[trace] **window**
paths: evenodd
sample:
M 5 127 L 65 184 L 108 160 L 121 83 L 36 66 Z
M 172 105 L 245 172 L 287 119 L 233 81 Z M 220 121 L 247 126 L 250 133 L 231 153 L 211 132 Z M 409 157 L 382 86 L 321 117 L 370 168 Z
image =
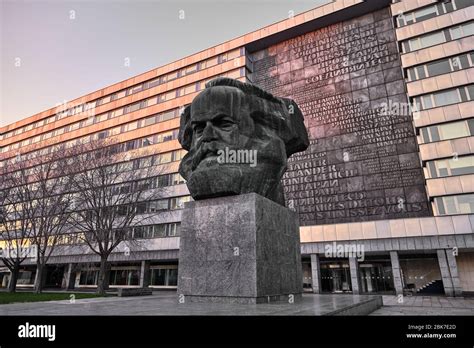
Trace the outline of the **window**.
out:
M 183 209 L 184 207 L 184 203 L 190 201 L 190 196 L 183 196 L 181 197 L 175 197 L 171 199 L 170 204 L 170 208 L 168 208 L 172 210 L 177 209 Z
M 467 136 L 474 135 L 474 119 L 468 119 L 470 120 L 465 120 L 447 123 L 435 126 L 425 127 L 420 128 L 424 143 L 428 143 L 436 141 L 445 140 L 463 137 Z
M 128 94 L 132 94 L 137 93 L 141 91 L 142 91 L 143 87 L 143 85 L 141 84 L 137 86 L 135 86 L 130 88 Z
M 180 234 L 180 223 L 172 223 L 167 225 L 168 229 L 167 234 L 167 236 L 173 237 L 171 236 L 179 236 Z
M 110 137 L 111 136 L 112 136 L 120 134 L 121 130 L 121 129 L 120 125 L 119 127 L 115 127 L 109 130 Z
M 156 178 L 156 186 L 157 188 L 169 186 L 170 184 L 170 176 L 168 175 L 161 175 Z
M 464 54 L 456 56 L 450 58 L 446 58 L 422 65 L 410 68 L 407 71 L 409 81 L 421 79 L 427 77 L 431 77 L 436 76 L 458 70 L 468 68 L 472 66 L 472 60 L 468 57 L 474 53 Z
M 458 39 L 464 37 L 474 34 L 474 22 L 470 22 L 451 28 L 450 27 L 450 32 L 452 40 Z
M 154 237 L 157 238 L 166 237 L 166 224 L 161 224 L 153 226 L 154 228 Z
M 456 103 L 460 101 L 457 89 L 452 89 L 454 90 L 449 90 L 435 93 L 433 94 L 436 106 L 440 106 L 452 104 Z
M 116 93 L 116 99 L 118 99 L 122 98 L 126 96 L 126 90 L 123 90 Z
M 148 205 L 148 207 L 147 212 L 150 213 L 157 212 L 165 210 L 168 210 L 169 206 L 169 202 L 168 199 L 164 199 L 162 200 L 152 201 L 147 203 Z
M 397 18 L 397 23 L 398 27 L 402 27 L 406 25 L 420 22 L 425 20 L 461 9 L 472 5 L 472 0 L 444 0 L 437 2 L 439 3 L 430 5 L 424 8 L 398 15 Z
M 152 88 L 161 84 L 160 78 L 158 78 L 151 80 L 148 84 L 148 88 Z
M 124 285 L 128 286 L 135 285 L 139 285 L 139 271 L 135 269 L 120 269 L 118 270 L 111 270 L 109 276 L 109 284 L 112 285 Z
M 439 215 L 467 214 L 471 214 L 474 213 L 474 194 L 465 194 L 461 195 L 457 195 L 441 197 L 437 197 L 434 201 Z
M 446 60 L 442 60 L 435 62 L 427 64 L 427 69 L 429 76 L 434 76 L 443 74 L 451 71 L 451 69 L 449 59 L 444 59 Z M 424 77 L 419 77 L 422 78 Z
M 192 65 L 184 69 L 183 68 L 184 72 L 185 75 L 193 73 L 197 71 L 197 64 L 193 64 L 195 65 Z
M 149 106 L 156 105 L 158 102 L 158 98 L 155 96 L 146 100 L 146 105 L 143 107 L 147 106 Z
M 101 105 L 106 104 L 104 103 L 109 103 L 111 100 L 111 96 L 109 95 L 110 96 L 103 97 L 101 100 Z
M 131 131 L 137 129 L 138 123 L 139 122 L 131 122 L 133 123 L 129 123 L 127 126 L 127 131 Z
M 412 98 L 413 105 L 414 110 L 421 110 L 448 105 L 460 102 L 463 102 L 474 99 L 474 85 L 469 85 L 467 86 L 450 89 L 445 90 L 416 97 Z
M 182 159 L 186 153 L 186 151 L 184 150 L 174 150 L 172 154 L 172 161 L 178 161 Z
M 102 115 L 95 116 L 94 121 L 94 123 L 97 123 L 102 122 L 106 120 L 107 120 L 108 116 L 108 114 L 100 114 Z
M 141 147 L 145 147 L 151 145 L 155 144 L 154 143 L 153 138 L 153 136 L 150 136 L 142 139 L 142 143 Z
M 125 113 L 128 113 L 133 112 L 140 109 L 140 102 L 136 102 L 138 103 L 135 103 L 131 105 L 125 107 Z
M 165 121 L 171 119 L 175 117 L 175 110 L 170 110 L 172 111 L 165 112 L 161 114 L 160 115 L 160 121 Z
M 464 37 L 474 34 L 474 21 L 470 21 L 472 22 L 467 23 L 447 29 L 434 32 L 419 36 L 402 42 L 403 53 L 421 49 L 439 44 Z
M 230 60 L 234 59 L 240 56 L 241 54 L 240 49 L 236 49 L 227 53 L 227 59 Z
M 423 47 L 427 47 L 439 44 L 445 42 L 445 37 L 444 32 L 435 32 L 437 33 L 432 33 L 428 35 L 422 36 L 419 38 L 420 42 L 420 48 Z
M 443 177 L 457 175 L 474 174 L 474 155 L 469 155 L 456 158 L 445 159 L 430 161 L 427 162 L 427 168 L 429 169 L 430 177 L 433 178 Z
M 133 141 L 128 141 L 126 144 L 125 151 L 127 151 L 134 150 L 135 148 L 135 141 L 131 140 Z
M 143 213 L 151 212 L 151 210 L 147 209 L 147 205 L 149 205 L 145 202 L 141 202 L 136 204 L 136 214 L 145 214 Z
M 167 101 L 172 99 L 176 97 L 176 91 L 173 91 L 166 93 L 164 96 L 165 101 Z
M 82 285 L 97 285 L 98 275 L 99 271 L 97 270 L 82 270 L 80 274 L 80 279 L 79 284 Z
M 418 10 L 414 12 L 415 18 L 417 22 L 431 18 L 437 16 L 437 7 L 435 6 L 431 6 L 426 8 Z
M 171 162 L 172 153 L 171 152 L 167 152 L 167 153 L 160 154 L 155 157 L 155 163 L 158 164 L 168 163 Z
M 173 174 L 172 175 L 172 185 L 177 185 L 185 183 L 185 181 L 179 173 L 175 173 Z
M 178 271 L 176 266 L 160 266 L 159 268 L 157 267 L 150 270 L 150 285 L 155 286 L 177 286 L 177 271 Z
M 188 94 L 192 93 L 196 91 L 196 84 L 192 84 L 194 85 L 189 85 L 184 88 L 184 94 Z
M 155 116 L 151 116 L 153 117 L 146 118 L 145 121 L 144 126 L 148 126 L 156 123 L 157 117 Z
M 426 95 L 428 96 L 423 96 L 422 99 L 423 103 L 423 107 L 424 109 L 428 109 L 433 107 L 432 96 L 433 95 Z
M 167 75 L 167 81 L 171 81 L 177 78 L 178 78 L 178 72 L 176 71 L 174 72 L 173 72 Z
M 107 138 L 107 131 L 103 131 L 105 132 L 101 132 L 99 133 L 97 138 L 100 140 L 103 139 Z

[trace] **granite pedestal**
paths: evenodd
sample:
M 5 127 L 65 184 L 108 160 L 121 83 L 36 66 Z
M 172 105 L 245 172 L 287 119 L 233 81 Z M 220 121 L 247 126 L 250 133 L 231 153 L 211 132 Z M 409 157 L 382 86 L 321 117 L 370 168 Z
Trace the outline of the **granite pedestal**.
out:
M 186 204 L 182 217 L 178 277 L 178 301 L 191 302 L 258 303 L 278 301 L 290 302 L 300 300 L 302 292 L 302 276 L 298 217 L 296 213 L 266 198 L 254 193 L 222 197 L 190 202 Z

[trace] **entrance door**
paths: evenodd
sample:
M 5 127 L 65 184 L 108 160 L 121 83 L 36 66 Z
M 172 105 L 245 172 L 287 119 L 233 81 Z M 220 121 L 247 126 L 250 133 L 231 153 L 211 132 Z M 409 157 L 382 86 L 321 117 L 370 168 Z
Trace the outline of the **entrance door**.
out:
M 65 270 L 65 266 L 58 266 L 54 265 L 56 266 L 47 266 L 46 268 L 46 272 L 45 287 L 48 288 L 60 288 L 62 287 L 62 283 Z
M 369 263 L 362 263 L 359 265 L 359 269 L 361 285 L 361 291 L 364 293 L 393 293 L 394 289 L 392 271 L 390 263 L 386 262 L 381 263 L 377 262 L 373 262 Z
M 351 281 L 349 263 L 341 261 L 342 262 L 321 262 L 321 284 L 322 292 L 339 293 L 352 292 Z

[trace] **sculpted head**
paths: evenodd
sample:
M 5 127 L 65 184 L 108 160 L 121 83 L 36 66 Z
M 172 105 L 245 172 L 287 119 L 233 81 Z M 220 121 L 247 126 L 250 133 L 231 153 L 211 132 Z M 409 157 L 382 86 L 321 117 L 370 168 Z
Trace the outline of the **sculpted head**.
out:
M 304 151 L 309 145 L 308 137 L 301 112 L 296 104 L 290 99 L 278 98 L 253 85 L 227 78 L 216 78 L 206 84 L 206 88 L 185 109 L 181 117 L 179 140 L 183 148 L 188 152 L 181 161 L 179 172 L 187 181 L 188 189 L 195 200 L 207 198 L 255 192 L 276 202 L 284 205 L 283 191 L 280 181 L 286 169 L 288 157 L 297 152 Z

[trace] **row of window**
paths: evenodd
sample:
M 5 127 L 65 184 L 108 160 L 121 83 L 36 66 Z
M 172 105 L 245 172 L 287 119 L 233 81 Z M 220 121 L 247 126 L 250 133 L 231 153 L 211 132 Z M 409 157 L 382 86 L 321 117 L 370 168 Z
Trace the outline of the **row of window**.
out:
M 149 214 L 169 210 L 175 210 L 184 208 L 184 202 L 190 202 L 191 198 L 188 194 L 187 196 L 174 197 L 170 198 L 156 200 L 152 201 L 140 202 L 135 205 L 135 207 L 127 205 L 116 206 L 118 214 L 124 216 L 128 215 L 131 209 L 136 209 L 136 214 Z
M 165 237 L 174 237 L 180 235 L 180 225 L 179 221 L 174 223 L 171 223 L 152 225 L 137 226 L 133 227 L 133 238 L 140 239 L 158 238 Z
M 412 98 L 413 108 L 415 111 L 419 111 L 453 104 L 458 103 L 474 100 L 474 83 L 469 85 L 463 86 L 444 90 L 440 91 L 417 96 Z
M 243 47 L 234 50 L 192 65 L 152 79 L 148 81 L 139 84 L 108 95 L 87 103 L 74 106 L 47 118 L 9 132 L 3 135 L 3 139 L 20 134 L 25 132 L 45 125 L 59 120 L 65 117 L 75 115 L 92 109 L 98 106 L 157 86 L 173 80 L 213 66 L 236 58 L 245 54 Z
M 455 195 L 449 196 L 437 197 L 434 199 L 438 214 L 441 215 L 471 214 L 474 214 L 474 194 L 470 193 L 470 194 Z
M 123 183 L 115 185 L 112 189 L 112 194 L 116 195 L 121 194 L 127 194 L 133 192 L 161 188 L 170 186 L 179 185 L 185 183 L 185 181 L 179 173 L 170 173 L 140 180 L 139 181 Z
M 463 156 L 445 159 L 441 159 L 430 161 L 426 163 L 430 178 L 438 178 L 451 176 L 460 175 L 474 174 L 474 155 L 466 155 L 468 156 Z
M 179 173 L 170 173 L 131 182 L 116 184 L 111 187 L 111 193 L 115 195 L 122 194 L 127 194 L 139 190 L 144 190 L 155 189 L 172 186 L 183 184 L 186 182 Z M 4 206 L 4 212 L 21 212 L 23 207 L 22 201 L 18 200 L 17 199 L 15 208 L 9 204 Z M 70 199 L 77 202 L 77 193 L 71 193 Z M 35 199 L 29 199 L 30 203 L 33 207 L 39 202 Z M 32 183 L 32 190 L 35 191 L 39 183 Z M 57 180 L 55 179 L 51 179 L 50 181 Z M 73 208 L 77 208 L 76 204 Z M 57 191 L 60 191 L 59 186 Z M 10 209 L 10 207 L 15 209 Z
M 1 151 L 2 153 L 49 139 L 53 137 L 61 135 L 96 123 L 105 121 L 111 118 L 112 112 L 108 114 L 104 114 L 93 117 L 56 129 L 53 131 L 44 133 L 31 138 L 26 139 L 20 142 L 14 143 L 4 147 Z M 160 122 L 175 118 L 180 116 L 180 108 L 175 108 L 175 109 L 153 115 L 149 117 L 122 125 L 108 130 L 111 135 L 115 135 Z M 144 107 L 146 107 L 146 101 L 144 101 Z
M 0 162 L 0 168 L 9 164 L 12 164 L 16 161 L 21 161 L 33 159 L 54 152 L 59 151 L 89 142 L 97 139 L 106 138 L 101 131 L 84 137 L 79 138 L 63 143 L 45 147 L 39 150 L 30 152 L 26 154 L 19 154 L 15 157 Z M 176 139 L 178 138 L 179 129 L 162 132 L 151 136 L 132 140 L 118 144 L 112 145 L 113 149 L 110 153 L 118 153 L 132 150 Z M 103 134 L 99 137 L 99 133 Z
M 180 222 L 174 222 L 172 223 L 166 223 L 160 224 L 139 226 L 131 227 L 128 232 L 129 238 L 146 239 L 153 238 L 172 237 L 179 236 L 180 232 Z M 75 245 L 84 243 L 84 233 L 68 233 L 62 235 L 58 238 L 57 245 Z
M 398 27 L 401 27 L 415 23 L 417 23 L 425 20 L 461 9 L 473 5 L 472 0 L 446 0 L 421 8 L 417 9 L 413 11 L 398 15 L 396 23 Z
M 101 114 L 52 131 L 23 140 L 6 146 L 1 149 L 1 153 L 7 152 L 13 150 L 51 138 L 69 132 L 117 117 L 167 101 L 177 97 L 196 92 L 204 88 L 205 84 L 214 78 L 210 78 L 206 80 L 198 82 L 194 84 L 156 96 Z M 110 129 L 99 133 L 99 139 L 105 138 L 104 132 L 111 136 L 143 127 L 149 125 L 176 117 L 180 115 L 179 108 L 168 112 L 162 113 L 143 120 L 139 120 Z M 225 74 L 219 75 L 234 78 L 242 77 L 245 72 L 241 70 L 235 70 Z
M 430 126 L 420 128 L 420 132 L 422 137 L 423 143 L 427 143 L 458 138 L 474 135 L 474 118 L 470 118 L 472 119 L 468 119 L 451 122 Z
M 409 39 L 402 42 L 402 52 L 406 53 L 454 40 L 469 36 L 474 34 L 474 21 L 470 21 L 462 24 L 438 31 L 436 31 Z
M 186 150 L 181 149 L 179 150 L 175 150 L 168 152 L 150 156 L 138 158 L 131 161 L 123 162 L 116 164 L 116 170 L 121 171 L 136 170 L 146 168 L 152 166 L 176 161 L 180 161 L 184 156 L 186 154 Z
M 153 268 L 149 270 L 150 286 L 177 286 L 178 270 L 176 266 L 172 267 L 165 267 Z M 109 273 L 109 285 L 114 286 L 139 286 L 139 277 L 140 271 L 138 268 L 118 269 L 113 269 Z M 79 282 L 79 286 L 93 286 L 98 284 L 98 279 L 99 271 L 94 269 L 92 270 L 82 270 L 80 273 Z
M 452 72 L 459 70 L 466 69 L 474 66 L 474 51 L 469 53 L 451 57 L 449 58 L 445 58 L 428 63 L 415 66 L 407 69 L 407 73 L 408 81 L 413 81 L 425 78 L 432 77 Z

